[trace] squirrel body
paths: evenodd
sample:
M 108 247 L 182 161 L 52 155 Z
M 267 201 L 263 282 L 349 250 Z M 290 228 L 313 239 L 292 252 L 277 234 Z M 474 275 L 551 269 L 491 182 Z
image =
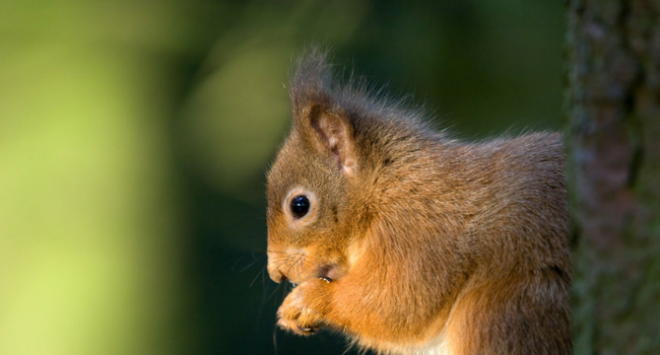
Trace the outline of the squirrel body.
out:
M 571 354 L 570 315 L 570 270 L 562 135 L 555 133 L 536 133 L 478 143 L 466 143 L 433 131 L 425 125 L 420 114 L 375 97 L 358 85 L 340 85 L 334 82 L 325 54 L 314 49 L 299 61 L 290 82 L 294 126 L 268 174 L 268 271 L 274 282 L 290 281 L 296 285 L 278 310 L 278 326 L 304 336 L 324 327 L 347 334 L 357 345 L 387 354 Z

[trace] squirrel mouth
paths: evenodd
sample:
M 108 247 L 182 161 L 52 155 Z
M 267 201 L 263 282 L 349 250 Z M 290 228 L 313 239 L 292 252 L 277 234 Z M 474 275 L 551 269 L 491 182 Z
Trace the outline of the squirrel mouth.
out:
M 321 279 L 327 282 L 331 282 L 336 281 L 340 278 L 340 274 L 339 274 L 337 265 L 331 264 L 319 268 L 315 276 L 311 277 L 310 279 L 316 278 Z M 294 288 L 301 283 L 305 282 L 307 280 L 297 280 L 295 281 L 289 278 L 283 273 L 280 282 L 284 282 L 288 281 Z
M 326 265 L 320 269 L 318 274 L 318 278 L 325 280 L 326 282 L 330 282 L 335 281 L 339 278 L 338 270 L 336 265 Z

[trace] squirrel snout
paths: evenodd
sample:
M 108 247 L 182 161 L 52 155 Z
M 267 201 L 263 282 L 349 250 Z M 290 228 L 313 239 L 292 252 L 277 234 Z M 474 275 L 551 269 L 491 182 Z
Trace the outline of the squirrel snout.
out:
M 287 281 L 288 279 L 285 274 L 280 271 L 277 267 L 270 263 L 268 265 L 268 272 L 270 277 L 274 282 L 279 283 Z

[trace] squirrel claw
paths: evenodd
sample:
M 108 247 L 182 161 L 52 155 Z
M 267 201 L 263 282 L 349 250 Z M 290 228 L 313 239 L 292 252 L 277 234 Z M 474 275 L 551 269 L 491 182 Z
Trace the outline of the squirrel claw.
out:
M 322 327 L 324 314 L 318 311 L 324 310 L 324 306 L 327 302 L 323 293 L 327 288 L 324 282 L 331 282 L 327 280 L 319 280 L 313 279 L 302 283 L 296 288 L 288 294 L 277 312 L 278 318 L 277 324 L 282 329 L 290 331 L 296 334 L 305 336 L 312 335 Z
M 322 276 L 318 278 L 325 281 L 328 283 L 332 282 L 333 280 L 329 277 L 325 276 Z

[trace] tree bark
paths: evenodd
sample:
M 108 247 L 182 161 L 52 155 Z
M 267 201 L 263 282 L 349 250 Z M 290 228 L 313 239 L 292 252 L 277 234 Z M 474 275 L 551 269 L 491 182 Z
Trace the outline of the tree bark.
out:
M 660 1 L 630 0 L 590 1 L 570 0 L 569 5 L 568 56 L 569 86 L 567 92 L 569 127 L 567 142 L 569 148 L 568 175 L 571 192 L 571 210 L 573 225 L 574 309 L 575 354 L 660 354 L 660 17 Z

